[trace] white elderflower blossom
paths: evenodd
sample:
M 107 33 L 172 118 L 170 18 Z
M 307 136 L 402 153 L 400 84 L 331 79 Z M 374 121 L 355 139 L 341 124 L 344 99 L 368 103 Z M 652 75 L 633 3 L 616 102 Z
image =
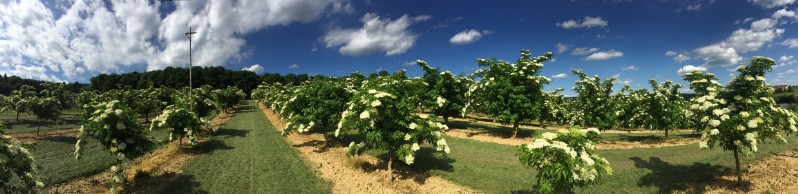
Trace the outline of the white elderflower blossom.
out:
M 699 143 L 699 147 L 702 149 L 707 149 L 708 147 L 708 142 L 704 141 L 702 141 Z
M 745 111 L 743 111 L 739 113 L 742 117 L 746 118 L 751 115 L 747 112 Z
M 436 102 L 438 106 L 439 107 L 443 107 L 446 102 L 446 99 L 442 98 L 443 97 L 438 96 L 436 100 Z
M 596 128 L 594 128 L 590 127 L 592 128 L 588 128 L 585 130 L 589 132 L 593 132 L 599 134 L 600 134 L 600 131 Z
M 367 111 L 363 111 L 359 116 L 360 119 L 366 119 L 370 118 L 370 113 Z
M 749 120 L 747 123 L 748 128 L 757 128 L 758 126 L 757 121 L 755 120 Z
M 404 157 L 406 158 L 404 158 L 405 162 L 409 165 L 412 165 L 414 162 L 414 156 L 411 154 L 410 154 Z
M 737 128 L 737 130 L 742 131 L 746 130 L 745 126 L 741 125 L 738 125 Z
M 724 111 L 720 109 L 715 109 L 712 111 L 714 115 L 719 116 L 723 115 Z
M 547 132 L 542 134 L 542 138 L 548 140 L 552 140 L 558 137 L 558 134 L 549 132 Z
M 417 128 L 417 124 L 415 123 L 410 123 L 408 127 L 408 128 L 412 130 Z
M 418 143 L 413 143 L 411 147 L 411 150 L 416 151 L 418 151 L 420 149 L 420 145 L 419 147 Z
M 716 127 L 720 125 L 722 123 L 718 120 L 713 120 L 715 119 L 711 120 L 710 119 L 709 124 L 712 125 L 714 127 Z
M 375 100 L 371 102 L 371 107 L 377 107 L 381 105 L 382 105 L 381 101 L 377 100 Z
M 591 158 L 590 157 L 587 153 L 588 152 L 582 151 L 580 154 L 580 159 L 588 166 L 593 166 L 595 163 L 595 161 Z
M 720 133 L 718 129 L 713 129 L 710 131 L 710 135 L 718 135 Z
M 721 116 L 720 115 L 721 121 L 725 121 L 731 117 L 729 115 L 725 115 L 725 114 Z
M 405 141 L 409 141 L 412 137 L 409 133 L 406 133 L 406 136 L 405 134 L 404 139 Z

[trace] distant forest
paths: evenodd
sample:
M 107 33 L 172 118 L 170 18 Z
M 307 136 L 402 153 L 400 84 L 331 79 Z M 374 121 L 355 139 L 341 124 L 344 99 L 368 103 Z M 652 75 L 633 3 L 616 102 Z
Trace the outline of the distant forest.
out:
M 47 82 L 45 81 L 37 80 L 25 78 L 22 78 L 18 76 L 9 76 L 5 74 L 0 77 L 0 94 L 8 96 L 11 92 L 11 91 L 19 89 L 22 85 L 26 85 L 33 86 L 36 92 L 40 92 L 43 88 L 40 84 Z M 85 90 L 89 88 L 89 85 L 76 82 L 66 84 L 66 89 L 73 92 L 80 92 L 81 90 Z

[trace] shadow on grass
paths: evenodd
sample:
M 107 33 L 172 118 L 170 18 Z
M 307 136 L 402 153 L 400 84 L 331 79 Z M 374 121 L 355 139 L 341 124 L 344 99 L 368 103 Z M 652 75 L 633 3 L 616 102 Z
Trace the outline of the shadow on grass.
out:
M 152 176 L 147 173 L 139 173 L 136 177 L 132 184 L 128 185 L 130 191 L 137 193 L 183 193 L 204 194 L 209 192 L 199 189 L 200 183 L 196 181 L 194 175 L 172 173 L 168 173 L 157 176 Z
M 448 125 L 450 128 L 474 130 L 474 133 L 469 133 L 468 136 L 470 137 L 472 136 L 486 134 L 492 136 L 504 138 L 511 138 L 512 134 L 512 126 L 493 126 L 481 124 L 477 124 L 472 122 L 464 121 L 456 121 L 450 120 Z M 535 130 L 532 130 L 523 128 L 519 128 L 517 138 L 526 138 L 533 137 L 539 133 Z
M 77 142 L 77 138 L 73 136 L 48 136 L 50 137 L 46 137 L 42 138 L 42 140 L 58 142 L 71 144 L 75 144 Z
M 200 144 L 195 145 L 195 146 L 188 149 L 183 149 L 184 152 L 187 153 L 198 155 L 202 154 L 206 154 L 217 150 L 227 150 L 234 149 L 234 147 L 228 145 L 222 141 L 220 140 L 219 140 L 212 139 L 207 141 Z
M 246 137 L 250 131 L 248 130 L 237 129 L 225 128 L 220 128 L 215 134 L 214 132 L 214 136 L 218 136 L 235 137 Z
M 658 188 L 660 193 L 670 193 L 682 191 L 686 191 L 692 193 L 704 193 L 707 185 L 711 183 L 722 182 L 721 185 L 733 185 L 737 182 L 731 182 L 731 181 L 719 178 L 721 175 L 733 173 L 733 169 L 717 165 L 713 166 L 706 163 L 694 163 L 691 165 L 671 164 L 662 160 L 658 157 L 650 157 L 648 161 L 637 157 L 628 158 L 635 162 L 635 167 L 648 169 L 652 172 L 643 176 L 638 182 L 638 186 L 653 186 Z
M 255 106 L 249 105 L 244 105 L 240 106 L 236 111 L 233 112 L 238 113 L 242 113 L 251 112 L 255 111 Z
M 630 142 L 653 143 L 658 143 L 669 139 L 675 139 L 694 138 L 698 138 L 702 135 L 698 134 L 672 134 L 667 138 L 662 134 L 644 134 L 646 135 L 638 134 L 611 134 L 618 137 L 616 138 L 610 138 L 609 140 L 621 141 Z

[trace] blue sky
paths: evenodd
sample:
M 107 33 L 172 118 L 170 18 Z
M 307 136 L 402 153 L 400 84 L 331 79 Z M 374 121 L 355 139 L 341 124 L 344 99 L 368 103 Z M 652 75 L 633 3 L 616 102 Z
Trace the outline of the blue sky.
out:
M 580 69 L 590 75 L 605 77 L 618 76 L 618 85 L 629 83 L 633 88 L 646 88 L 648 79 L 681 81 L 680 73 L 691 69 L 716 73 L 724 84 L 735 73 L 729 69 L 745 63 L 753 56 L 766 56 L 775 59 L 778 65 L 767 77 L 770 84 L 797 84 L 798 66 L 793 56 L 798 49 L 798 30 L 795 0 L 759 0 L 719 1 L 715 0 L 671 1 L 606 0 L 602 1 L 575 0 L 569 1 L 452 1 L 272 0 L 209 1 L 191 0 L 173 2 L 121 1 L 13 1 L 0 3 L 0 73 L 47 80 L 84 82 L 100 73 L 117 73 L 161 69 L 168 66 L 187 66 L 188 43 L 184 33 L 190 25 L 198 32 L 193 45 L 195 66 L 223 66 L 235 70 L 246 69 L 258 72 L 297 73 L 332 75 L 346 75 L 354 71 L 369 73 L 381 70 L 395 71 L 405 69 L 413 76 L 421 76 L 421 70 L 412 64 L 418 58 L 444 70 L 468 74 L 478 68 L 474 59 L 495 57 L 509 61 L 517 60 L 521 49 L 531 50 L 534 56 L 553 51 L 556 61 L 545 63 L 542 75 L 555 79 L 546 89 L 565 88 L 568 95 L 576 79 L 569 70 Z

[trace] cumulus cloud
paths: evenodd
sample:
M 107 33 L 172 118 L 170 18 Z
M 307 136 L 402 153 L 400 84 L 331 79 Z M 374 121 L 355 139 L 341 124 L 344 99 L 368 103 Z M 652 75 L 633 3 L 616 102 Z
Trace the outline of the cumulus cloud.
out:
M 561 53 L 565 52 L 570 49 L 571 45 L 564 44 L 562 43 L 558 43 L 555 47 L 557 51 L 557 53 Z
M 748 2 L 751 2 L 763 8 L 767 8 L 767 9 L 785 6 L 789 5 L 795 2 L 795 0 L 748 0 Z
M 556 26 L 561 27 L 566 29 L 581 28 L 587 28 L 600 27 L 602 28 L 608 26 L 608 22 L 604 20 L 600 17 L 593 17 L 587 16 L 582 20 L 569 20 L 558 23 L 556 23 Z
M 708 69 L 704 66 L 699 66 L 687 65 L 677 70 L 677 73 L 682 74 L 683 74 L 695 71 L 700 71 L 702 72 L 707 70 Z
M 597 52 L 600 49 L 596 48 L 583 47 L 579 48 L 575 48 L 572 52 L 571 55 L 585 55 Z
M 35 0 L 12 1 L 0 2 L 0 25 L 0 38 L 0 57 L 14 66 L 25 64 L 34 65 L 26 67 L 43 67 L 46 74 L 54 75 L 58 73 L 69 79 L 75 80 L 87 73 L 93 74 L 115 72 L 127 67 L 144 67 L 148 70 L 162 69 L 167 66 L 184 66 L 188 57 L 188 41 L 184 33 L 192 26 L 197 33 L 193 38 L 194 64 L 198 66 L 218 66 L 242 59 L 241 48 L 247 44 L 242 36 L 270 26 L 285 25 L 296 22 L 310 22 L 329 12 L 351 12 L 346 0 L 251 0 L 229 1 L 183 1 L 174 4 L 174 10 L 167 13 L 161 13 L 161 1 L 102 1 L 78 0 L 69 4 L 56 2 L 59 15 L 39 1 Z
M 594 53 L 585 58 L 585 60 L 605 60 L 613 58 L 615 58 L 623 56 L 623 52 L 614 50 L 610 50 L 608 51 L 603 51 Z
M 700 3 L 698 4 L 692 5 L 688 5 L 686 8 L 686 10 L 691 11 L 696 11 L 700 10 L 702 5 Z
M 781 56 L 778 60 L 778 64 L 773 67 L 776 68 L 783 67 L 785 66 L 792 65 L 796 63 L 793 56 Z
M 622 69 L 623 71 L 630 70 L 638 70 L 639 68 L 639 67 L 632 65 L 628 65 L 630 66 L 627 66 Z
M 264 70 L 264 68 L 258 64 L 251 65 L 253 66 L 243 68 L 242 70 L 247 71 L 255 72 L 255 73 L 259 74 L 263 72 Z
M 360 20 L 363 24 L 363 28 L 345 29 L 338 28 L 328 31 L 323 38 L 328 48 L 341 46 L 338 51 L 343 55 L 358 56 L 362 56 L 377 52 L 384 52 L 387 57 L 404 53 L 414 45 L 417 38 L 416 34 L 410 31 L 409 27 L 416 22 L 429 20 L 431 16 L 419 16 L 411 17 L 406 14 L 395 20 L 382 19 L 374 13 L 366 13 Z
M 680 52 L 672 51 L 668 51 L 664 54 L 667 56 L 673 57 L 674 60 L 678 62 L 681 62 L 686 61 L 692 59 L 692 58 L 688 52 Z
M 798 48 L 798 39 L 794 38 L 790 38 L 785 40 L 780 43 L 782 45 L 788 46 L 790 48 Z
M 449 42 L 456 45 L 463 45 L 472 43 L 478 40 L 483 36 L 491 33 L 491 31 L 487 30 L 480 31 L 473 29 L 468 29 L 470 30 L 465 30 L 456 34 L 452 37 L 450 38 Z
M 555 78 L 566 78 L 568 75 L 564 73 L 560 73 L 558 74 L 553 75 L 550 77 Z
M 301 67 L 297 64 L 294 64 L 287 66 L 292 69 L 295 69 Z
M 795 11 L 789 11 L 785 9 L 781 9 L 773 13 L 771 17 L 775 19 L 779 19 L 783 17 L 791 18 L 795 17 Z
M 695 51 L 696 58 L 702 59 L 706 62 L 702 66 L 726 66 L 738 64 L 743 58 L 739 55 L 760 49 L 764 45 L 773 41 L 784 33 L 784 29 L 775 28 L 778 21 L 775 16 L 772 18 L 765 18 L 752 22 L 749 29 L 740 29 L 736 30 L 726 39 L 721 42 L 698 48 Z M 784 15 L 782 14 L 775 14 L 779 12 L 778 10 L 774 15 Z

